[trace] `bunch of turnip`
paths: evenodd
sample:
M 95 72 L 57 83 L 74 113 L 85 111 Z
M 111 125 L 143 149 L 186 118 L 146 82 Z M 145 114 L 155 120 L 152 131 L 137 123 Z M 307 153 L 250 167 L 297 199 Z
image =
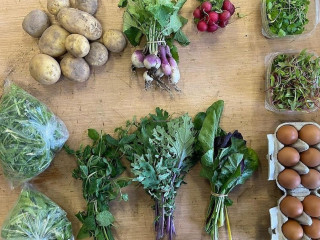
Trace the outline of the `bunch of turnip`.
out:
M 207 31 L 208 32 L 214 32 L 218 30 L 219 28 L 223 28 L 227 26 L 231 17 L 234 13 L 235 11 L 235 7 L 231 2 L 230 0 L 224 0 L 223 2 L 219 1 L 213 1 L 213 3 L 209 1 L 206 1 L 201 4 L 202 5 L 198 7 L 193 11 L 194 20 L 197 25 L 197 27 L 198 31 L 203 32 Z
M 167 90 L 170 89 L 166 85 L 162 80 L 163 78 L 167 77 L 170 83 L 174 86 L 177 91 L 178 89 L 176 85 L 180 79 L 180 72 L 176 61 L 173 57 L 171 53 L 170 49 L 168 45 L 158 45 L 158 51 L 154 52 L 145 51 L 141 50 L 137 50 L 133 53 L 131 58 L 132 62 L 132 66 L 133 70 L 140 68 L 145 68 L 146 70 L 143 75 L 144 80 L 146 89 L 149 89 L 154 81 L 161 87 Z

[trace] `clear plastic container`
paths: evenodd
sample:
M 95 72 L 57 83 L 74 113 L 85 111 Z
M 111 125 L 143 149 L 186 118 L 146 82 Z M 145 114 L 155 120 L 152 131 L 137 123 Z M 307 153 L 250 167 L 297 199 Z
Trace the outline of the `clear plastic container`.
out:
M 272 65 L 274 61 L 274 60 L 277 56 L 282 54 L 291 55 L 297 55 L 302 51 L 292 50 L 286 50 L 288 51 L 278 52 L 272 53 L 266 56 L 265 61 L 266 70 L 265 83 L 266 98 L 265 99 L 265 108 L 270 111 L 281 114 L 301 114 L 314 112 L 318 110 L 319 108 L 316 104 L 311 108 L 307 108 L 304 110 L 295 111 L 288 109 L 280 109 L 275 106 L 272 99 L 272 95 L 270 77 L 271 77 Z M 312 54 L 316 57 L 318 57 L 319 56 L 315 53 L 311 51 L 307 51 L 307 53 L 311 53 Z M 318 85 L 318 83 L 315 84 Z
M 309 21 L 307 25 L 305 25 L 305 29 L 303 33 L 301 34 L 293 35 L 279 36 L 270 31 L 269 24 L 267 17 L 267 0 L 262 0 L 261 10 L 262 26 L 262 33 L 265 37 L 273 39 L 293 39 L 301 37 L 305 37 L 309 35 L 314 31 L 316 27 L 319 22 L 319 0 L 310 0 L 309 8 L 308 10 L 307 17 Z

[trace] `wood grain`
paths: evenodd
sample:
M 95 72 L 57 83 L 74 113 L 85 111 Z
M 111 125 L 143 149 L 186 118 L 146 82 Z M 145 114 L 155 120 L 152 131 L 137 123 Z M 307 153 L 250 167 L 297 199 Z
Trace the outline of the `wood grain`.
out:
M 85 133 L 88 128 L 100 129 L 110 133 L 116 128 L 135 115 L 140 117 L 152 112 L 158 105 L 172 113 L 188 112 L 192 115 L 204 110 L 217 99 L 225 99 L 225 110 L 222 120 L 222 127 L 230 132 L 236 129 L 243 133 L 249 145 L 258 152 L 260 159 L 260 166 L 253 178 L 244 185 L 236 188 L 231 194 L 234 204 L 229 210 L 234 240 L 252 239 L 261 240 L 271 239 L 268 233 L 269 221 L 268 209 L 276 205 L 281 193 L 274 182 L 267 182 L 267 145 L 266 134 L 272 133 L 278 124 L 291 120 L 318 121 L 318 114 L 295 116 L 282 116 L 266 111 L 264 107 L 264 76 L 265 72 L 264 59 L 267 54 L 278 50 L 307 48 L 319 53 L 320 49 L 318 42 L 320 35 L 319 28 L 308 38 L 295 41 L 275 41 L 266 39 L 261 35 L 260 1 L 244 0 L 235 1 L 238 11 L 248 16 L 241 19 L 234 17 L 228 27 L 214 34 L 199 34 L 191 20 L 193 10 L 198 4 L 195 0 L 189 0 L 181 13 L 191 21 L 184 29 L 192 42 L 188 47 L 180 48 L 181 61 L 180 66 L 182 77 L 180 85 L 182 92 L 171 99 L 167 94 L 156 91 L 144 92 L 142 76 L 134 76 L 130 69 L 130 55 L 135 50 L 129 47 L 121 54 L 112 54 L 106 66 L 94 69 L 90 79 L 86 83 L 78 84 L 65 79 L 52 86 L 44 86 L 39 84 L 30 77 L 28 67 L 31 57 L 38 52 L 37 41 L 24 33 L 21 26 L 24 16 L 34 9 L 45 9 L 46 0 L 1 0 L 0 13 L 0 73 L 1 85 L 7 77 L 13 80 L 47 105 L 64 120 L 70 132 L 69 145 L 75 148 L 88 141 Z M 187 185 L 182 186 L 177 197 L 177 208 L 175 214 L 175 220 L 178 240 L 210 239 L 204 231 L 204 218 L 209 198 L 209 184 L 199 176 L 200 165 L 197 165 L 186 178 Z M 67 211 L 75 233 L 79 230 L 80 225 L 74 215 L 85 207 L 81 192 L 81 182 L 75 180 L 70 176 L 76 161 L 63 151 L 56 156 L 51 167 L 32 182 L 39 189 L 50 197 Z M 120 240 L 145 240 L 154 239 L 153 222 L 152 202 L 142 189 L 132 185 L 126 189 L 130 198 L 130 203 L 113 203 L 112 209 L 116 216 L 116 238 Z M 121 29 L 122 21 L 122 10 L 117 8 L 117 0 L 100 0 L 100 7 L 97 14 L 105 29 L 110 28 Z M 18 197 L 19 189 L 11 191 L 1 172 L 0 179 L 0 226 Z M 227 239 L 226 231 L 223 227 L 220 231 L 221 240 Z

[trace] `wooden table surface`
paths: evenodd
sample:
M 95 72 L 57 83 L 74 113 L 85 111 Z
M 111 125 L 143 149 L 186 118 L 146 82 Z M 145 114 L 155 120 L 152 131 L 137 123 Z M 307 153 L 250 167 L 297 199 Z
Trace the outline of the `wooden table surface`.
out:
M 184 30 L 191 40 L 189 47 L 179 47 L 182 79 L 179 85 L 183 91 L 172 99 L 165 92 L 151 91 L 147 92 L 143 90 L 144 83 L 141 74 L 137 77 L 132 74 L 130 68 L 130 56 L 134 49 L 129 47 L 122 54 L 112 54 L 106 66 L 94 69 L 88 82 L 80 84 L 64 79 L 52 86 L 42 86 L 30 77 L 28 65 L 32 56 L 39 52 L 37 41 L 26 34 L 22 29 L 21 24 L 24 17 L 33 9 L 46 9 L 46 0 L 0 0 L 0 73 L 1 85 L 7 77 L 14 81 L 50 107 L 66 124 L 70 132 L 69 145 L 74 148 L 87 141 L 87 128 L 95 128 L 109 133 L 135 115 L 140 117 L 154 111 L 155 107 L 159 106 L 174 114 L 188 112 L 192 115 L 204 110 L 216 100 L 221 99 L 225 100 L 225 109 L 221 124 L 224 129 L 230 131 L 237 129 L 242 132 L 249 145 L 258 152 L 260 159 L 260 167 L 251 179 L 244 185 L 236 188 L 231 194 L 234 204 L 229 211 L 234 240 L 269 240 L 268 228 L 270 224 L 268 210 L 276 205 L 281 193 L 274 182 L 267 182 L 268 165 L 266 160 L 267 148 L 266 134 L 273 132 L 277 125 L 283 122 L 293 120 L 318 121 L 318 113 L 299 116 L 282 116 L 267 111 L 264 107 L 265 94 L 264 90 L 265 56 L 271 52 L 288 49 L 298 49 L 306 48 L 320 53 L 319 37 L 320 33 L 319 28 L 309 38 L 292 41 L 277 41 L 265 39 L 261 33 L 260 0 L 245 0 L 235 1 L 235 5 L 239 7 L 237 11 L 248 16 L 240 19 L 234 16 L 227 28 L 214 34 L 198 33 L 191 19 L 193 10 L 199 4 L 194 0 L 188 0 L 181 14 L 190 20 Z M 73 225 L 74 234 L 78 232 L 80 225 L 74 214 L 86 208 L 82 196 L 81 182 L 73 179 L 70 172 L 76 167 L 75 160 L 63 151 L 57 155 L 49 169 L 32 181 L 35 186 L 66 210 Z M 209 239 L 204 230 L 204 220 L 210 193 L 209 184 L 199 176 L 199 163 L 186 178 L 187 185 L 183 185 L 179 191 L 176 201 L 175 221 L 177 232 L 177 240 L 188 240 Z M 116 202 L 112 204 L 112 210 L 116 217 L 115 239 L 124 240 L 147 240 L 154 239 L 152 201 L 142 189 L 133 185 L 124 190 L 129 193 L 130 203 Z M 105 28 L 121 29 L 123 10 L 117 8 L 117 0 L 101 0 L 97 16 Z M 19 195 L 19 189 L 11 190 L 2 173 L 0 173 L 0 227 Z M 220 232 L 220 240 L 227 239 L 226 229 L 222 228 Z

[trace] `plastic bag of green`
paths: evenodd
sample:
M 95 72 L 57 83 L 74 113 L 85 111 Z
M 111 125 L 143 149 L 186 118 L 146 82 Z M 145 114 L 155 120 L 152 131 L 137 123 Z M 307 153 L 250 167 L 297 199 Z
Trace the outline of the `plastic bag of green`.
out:
M 29 180 L 43 172 L 50 164 L 56 152 L 60 150 L 70 136 L 64 123 L 49 110 L 46 105 L 17 86 L 11 83 L 6 83 L 4 93 L 0 102 L 0 161 L 5 175 L 14 185 L 18 185 Z
M 70 240 L 74 239 L 72 232 L 72 227 L 70 222 L 66 216 L 66 212 L 55 203 L 43 194 L 29 186 L 25 186 L 23 189 L 17 202 L 10 214 L 3 224 L 1 232 L 1 236 L 3 240 Z

